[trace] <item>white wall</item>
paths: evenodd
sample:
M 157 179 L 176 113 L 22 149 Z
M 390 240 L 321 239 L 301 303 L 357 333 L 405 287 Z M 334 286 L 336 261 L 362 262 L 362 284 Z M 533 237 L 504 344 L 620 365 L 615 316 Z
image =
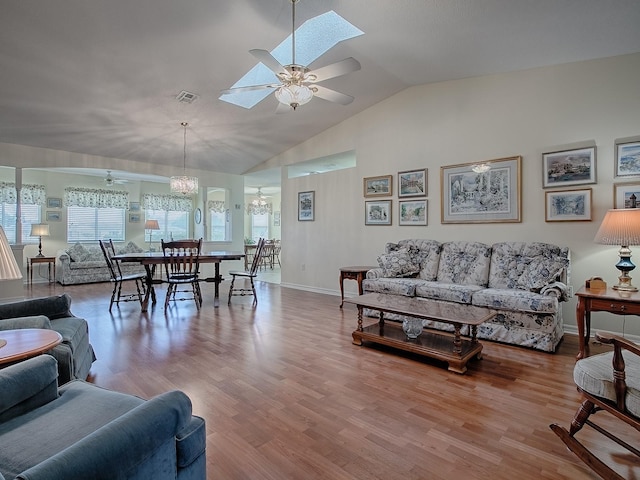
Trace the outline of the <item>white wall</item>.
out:
M 265 163 L 265 168 L 287 165 L 355 148 L 357 156 L 357 168 L 289 180 L 282 169 L 283 255 L 282 284 L 300 288 L 335 293 L 338 289 L 338 267 L 346 265 L 374 265 L 386 242 L 407 238 L 432 238 L 440 241 L 473 240 L 489 243 L 506 240 L 546 242 L 568 246 L 572 253 L 572 284 L 576 291 L 589 276 L 600 275 L 611 285 L 616 282 L 617 248 L 593 244 L 593 238 L 606 210 L 613 207 L 614 139 L 640 135 L 640 54 L 636 54 L 511 73 L 412 87 L 380 103 Z M 444 225 L 440 224 L 440 167 L 507 157 L 522 155 L 522 223 Z M 558 150 L 584 142 L 597 145 L 597 184 L 585 186 L 593 189 L 593 216 L 590 222 L 545 223 L 545 191 L 542 187 L 542 153 Z M 428 227 L 397 226 L 397 183 L 393 194 L 393 226 L 364 226 L 363 177 L 391 174 L 397 182 L 397 171 L 428 167 Z M 640 322 L 606 314 L 593 314 L 594 328 L 639 334 Z M 297 192 L 315 190 L 315 222 L 297 222 Z M 565 326 L 575 330 L 575 298 L 564 305 Z M 355 282 L 347 282 L 346 288 L 355 293 Z M 640 285 L 640 271 L 638 267 L 634 284 Z

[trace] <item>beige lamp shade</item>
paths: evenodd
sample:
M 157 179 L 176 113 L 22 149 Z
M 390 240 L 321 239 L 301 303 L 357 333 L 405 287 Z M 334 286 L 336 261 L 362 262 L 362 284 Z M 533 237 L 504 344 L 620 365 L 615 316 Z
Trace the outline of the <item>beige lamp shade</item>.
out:
M 42 223 L 40 224 L 32 224 L 31 227 L 31 231 L 30 235 L 33 236 L 49 236 L 50 234 L 49 229 L 49 225 L 47 224 Z
M 640 209 L 612 209 L 608 210 L 596 235 L 594 241 L 596 243 L 608 245 L 618 245 L 623 246 L 640 245 Z
M 159 225 L 157 220 L 146 220 L 145 223 L 144 228 L 147 230 L 160 230 Z
M 13 280 L 22 278 L 22 274 L 4 231 L 0 226 L 0 280 Z

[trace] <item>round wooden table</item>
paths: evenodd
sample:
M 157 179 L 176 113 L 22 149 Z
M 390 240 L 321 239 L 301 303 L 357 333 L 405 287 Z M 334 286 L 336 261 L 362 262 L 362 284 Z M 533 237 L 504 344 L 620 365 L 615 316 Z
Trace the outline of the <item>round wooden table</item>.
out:
M 43 329 L 16 329 L 14 330 L 0 330 L 0 358 L 0 365 L 11 363 L 24 359 L 38 355 L 49 350 L 62 342 L 62 336 L 57 332 L 53 330 Z
M 363 295 L 362 285 L 362 281 L 365 277 L 367 272 L 372 269 L 378 267 L 372 266 L 348 266 L 346 267 L 340 267 L 340 278 L 341 300 L 340 308 L 344 307 L 343 306 L 344 300 L 344 290 L 343 283 L 344 279 L 349 279 L 356 280 L 358 284 L 359 295 Z

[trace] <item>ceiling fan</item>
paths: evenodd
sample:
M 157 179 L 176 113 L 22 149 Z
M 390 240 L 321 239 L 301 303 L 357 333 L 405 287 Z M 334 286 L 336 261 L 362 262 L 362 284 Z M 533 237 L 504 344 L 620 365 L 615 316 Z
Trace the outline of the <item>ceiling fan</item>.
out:
M 298 0 L 291 0 L 292 8 L 292 63 L 284 66 L 267 50 L 259 49 L 250 50 L 250 53 L 272 71 L 280 83 L 258 85 L 239 87 L 223 90 L 222 95 L 266 89 L 275 89 L 275 95 L 279 102 L 277 113 L 283 113 L 309 102 L 314 96 L 326 100 L 343 105 L 347 105 L 353 101 L 353 97 L 322 86 L 317 83 L 359 70 L 361 66 L 357 60 L 351 57 L 335 63 L 313 70 L 307 66 L 296 64 L 295 45 L 295 7 Z
M 107 170 L 107 174 L 104 180 L 105 185 L 109 187 L 116 185 L 129 183 L 126 179 L 121 179 L 113 177 L 110 170 Z

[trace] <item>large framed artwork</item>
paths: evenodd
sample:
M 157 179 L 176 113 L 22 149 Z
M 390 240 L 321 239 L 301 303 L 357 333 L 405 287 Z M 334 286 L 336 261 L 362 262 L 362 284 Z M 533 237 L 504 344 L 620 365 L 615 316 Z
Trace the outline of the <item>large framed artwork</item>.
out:
M 590 147 L 546 153 L 542 154 L 543 164 L 543 188 L 564 187 L 586 184 L 592 184 L 596 183 L 596 146 Z
M 398 172 L 398 197 L 426 196 L 427 192 L 427 169 L 415 170 Z
M 615 148 L 615 177 L 640 176 L 640 140 L 638 141 L 634 141 L 622 143 L 616 143 Z
M 298 221 L 314 221 L 315 199 L 315 191 L 308 191 L 306 192 L 298 192 Z
M 591 221 L 591 204 L 592 188 L 579 190 L 551 191 L 546 192 L 545 201 L 545 222 L 551 222 L 580 221 Z
M 391 196 L 392 194 L 392 175 L 386 175 L 385 176 L 369 177 L 364 177 L 363 182 L 364 197 Z
M 504 158 L 482 162 L 491 166 L 486 172 L 474 172 L 473 167 L 478 162 L 441 167 L 441 223 L 488 223 L 521 222 L 521 170 L 522 156 Z
M 382 201 L 365 201 L 365 225 L 392 225 L 392 213 L 391 208 L 392 204 L 392 200 L 384 200 Z
M 399 225 L 420 225 L 424 226 L 427 225 L 427 199 L 422 199 L 420 200 L 405 200 L 399 201 Z
M 627 184 L 614 184 L 614 208 L 618 209 L 629 208 L 640 208 L 640 183 L 629 183 Z

